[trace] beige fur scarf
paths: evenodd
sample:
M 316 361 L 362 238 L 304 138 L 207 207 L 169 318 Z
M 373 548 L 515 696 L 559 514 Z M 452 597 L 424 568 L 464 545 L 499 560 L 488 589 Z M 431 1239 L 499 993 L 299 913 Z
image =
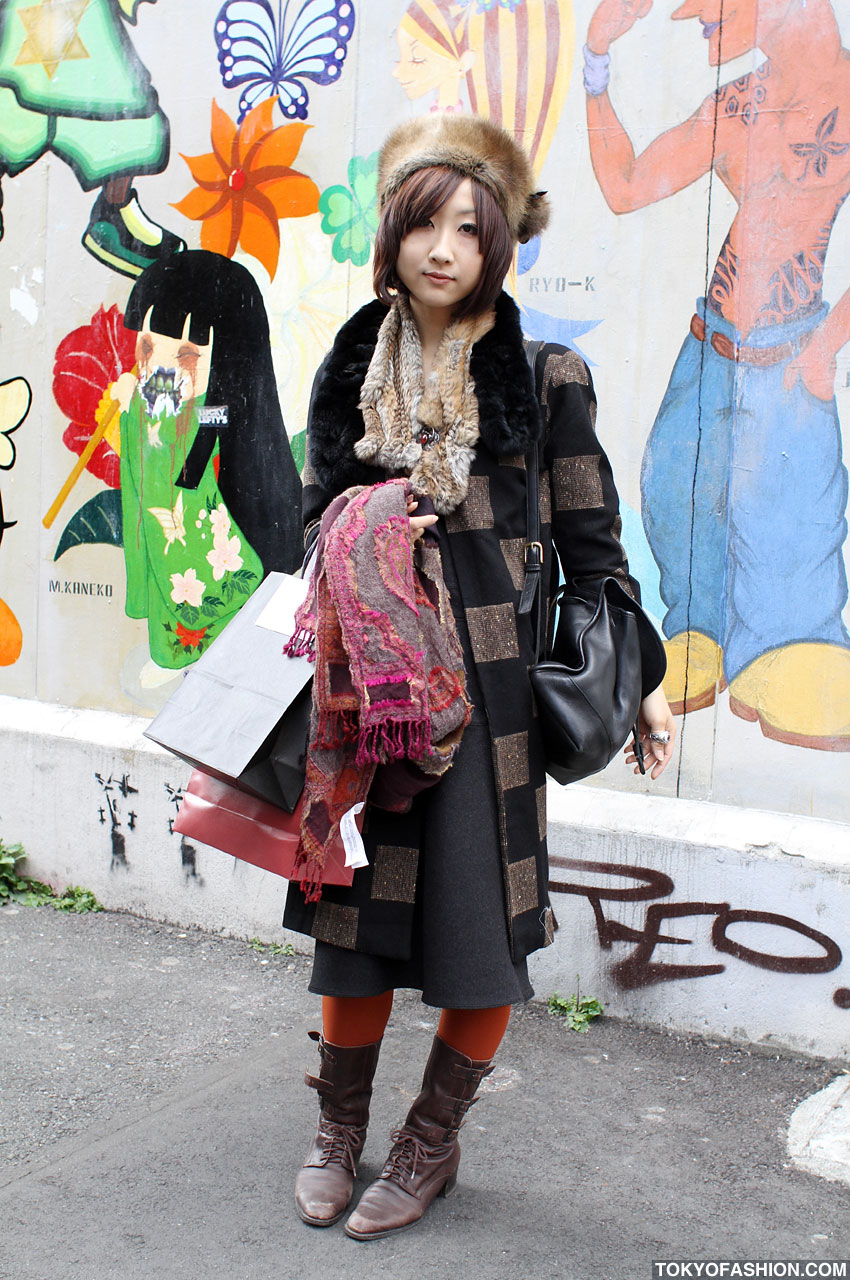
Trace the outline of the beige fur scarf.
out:
M 361 391 L 359 406 L 363 414 L 366 434 L 353 446 L 358 460 L 385 468 L 392 475 L 408 475 L 415 490 L 430 497 L 438 514 L 446 516 L 466 498 L 470 468 L 479 436 L 477 399 L 469 365 L 473 345 L 492 328 L 496 317 L 493 310 L 449 324 L 442 338 L 427 383 L 423 378 L 421 342 L 407 297 L 399 294 L 381 326 L 375 348 Z

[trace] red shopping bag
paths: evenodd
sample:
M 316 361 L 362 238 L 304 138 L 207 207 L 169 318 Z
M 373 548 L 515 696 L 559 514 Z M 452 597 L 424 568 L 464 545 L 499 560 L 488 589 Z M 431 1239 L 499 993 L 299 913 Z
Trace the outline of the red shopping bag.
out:
M 293 867 L 299 839 L 303 794 L 292 815 L 265 800 L 248 794 L 202 770 L 194 770 L 174 825 L 176 831 L 288 879 L 292 879 Z M 339 834 L 328 850 L 323 879 L 324 883 L 351 886 L 354 868 L 345 866 L 345 850 Z M 357 819 L 358 827 L 362 826 L 362 812 Z

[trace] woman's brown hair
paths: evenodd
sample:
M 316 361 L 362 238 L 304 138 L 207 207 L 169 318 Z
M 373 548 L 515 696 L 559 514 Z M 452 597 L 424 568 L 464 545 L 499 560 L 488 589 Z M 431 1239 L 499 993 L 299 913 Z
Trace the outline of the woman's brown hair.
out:
M 376 236 L 373 269 L 374 290 L 378 298 L 389 306 L 393 300 L 393 293 L 404 288 L 395 271 L 401 241 L 411 230 L 427 221 L 449 198 L 464 179 L 463 174 L 444 166 L 434 166 L 415 171 L 390 198 L 384 208 Z M 455 309 L 454 317 L 461 318 L 484 311 L 493 306 L 499 294 L 513 254 L 514 246 L 506 221 L 495 199 L 483 185 L 471 178 L 478 233 L 479 247 L 484 260 L 481 276 L 475 288 Z

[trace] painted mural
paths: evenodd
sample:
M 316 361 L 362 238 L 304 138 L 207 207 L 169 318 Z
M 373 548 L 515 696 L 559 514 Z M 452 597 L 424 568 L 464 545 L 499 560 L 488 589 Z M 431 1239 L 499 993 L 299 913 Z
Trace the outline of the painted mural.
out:
M 696 0 L 506 0 L 197 0 L 191 8 L 138 0 L 0 0 L 0 164 L 5 220 L 0 262 L 5 367 L 0 385 L 0 692 L 137 714 L 154 710 L 270 569 L 291 569 L 299 560 L 298 480 L 312 377 L 341 322 L 370 297 L 378 148 L 389 124 L 423 112 L 476 110 L 521 136 L 556 212 L 548 235 L 521 248 L 510 277 L 528 335 L 568 344 L 589 361 L 600 396 L 599 430 L 621 488 L 624 542 L 671 656 L 668 693 L 689 728 L 666 792 L 845 819 L 850 722 L 850 637 L 847 630 L 847 472 L 841 456 L 841 417 L 849 412 L 850 221 L 842 208 L 850 183 L 850 22 L 827 0 Z M 114 807 L 114 778 L 100 821 L 111 829 L 118 864 L 131 819 Z M 601 785 L 635 787 L 617 773 Z
M 730 710 L 781 742 L 834 751 L 850 751 L 850 636 L 841 614 L 849 599 L 843 554 L 848 487 L 834 387 L 837 353 L 850 338 L 850 278 L 844 270 L 841 296 L 831 310 L 823 298 L 824 271 L 835 219 L 850 190 L 850 71 L 830 0 L 742 0 L 725 16 L 719 0 L 686 0 L 670 17 L 699 21 L 704 53 L 722 81 L 689 118 L 663 133 L 637 155 L 607 91 L 609 50 L 650 9 L 627 0 L 602 0 L 589 23 L 587 122 L 594 172 L 611 210 L 622 215 L 672 196 L 711 171 L 734 197 L 737 209 L 675 365 L 647 443 L 641 481 L 645 530 L 660 571 L 669 669 L 665 684 L 671 704 L 679 712 L 708 708 L 728 685 Z M 725 64 L 757 49 L 765 56 L 754 70 L 730 81 L 722 74 Z
M 124 275 L 137 276 L 149 263 L 184 246 L 184 241 L 149 218 L 140 205 L 133 183 L 136 176 L 163 172 L 169 161 L 169 122 L 159 106 L 149 72 L 140 59 L 125 27 L 136 22 L 139 0 L 5 0 L 0 8 L 0 174 L 15 177 L 49 152 L 68 163 L 84 192 L 100 189 L 82 236 L 83 247 L 103 264 Z
M 299 481 L 280 412 L 271 361 L 267 316 L 257 284 L 244 267 L 217 253 L 186 250 L 147 269 L 129 294 L 126 314 L 100 309 L 89 326 L 69 334 L 56 351 L 54 398 L 73 418 L 64 439 L 81 456 L 68 480 L 73 481 L 84 463 L 109 486 L 71 517 L 56 547 L 55 561 L 76 545 L 98 543 L 123 547 L 126 577 L 126 614 L 147 621 L 151 662 L 140 675 L 146 686 L 162 681 L 155 668 L 175 670 L 198 658 L 270 570 L 292 571 L 300 562 Z M 48 525 L 72 486 L 67 481 L 45 521 Z
M 17 455 L 13 434 L 21 425 L 29 412 L 32 399 L 31 389 L 25 378 L 17 377 L 0 383 L 0 471 L 11 471 L 15 464 Z M 9 604 L 0 597 L 0 667 L 11 666 L 20 657 L 23 641 L 23 632 L 19 621 Z M 17 521 L 5 519 L 3 508 L 2 489 L 0 491 L 0 547 L 7 531 L 17 525 Z

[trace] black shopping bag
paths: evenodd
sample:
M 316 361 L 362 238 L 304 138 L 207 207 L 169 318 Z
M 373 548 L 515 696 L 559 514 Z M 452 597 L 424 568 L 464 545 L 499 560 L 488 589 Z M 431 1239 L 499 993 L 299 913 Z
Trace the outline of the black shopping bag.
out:
M 192 765 L 292 813 L 303 789 L 310 710 L 313 666 L 306 657 L 287 657 L 282 649 L 294 630 L 294 611 L 306 593 L 307 581 L 280 573 L 270 573 L 199 660 L 187 670 L 182 682 L 144 734 Z

